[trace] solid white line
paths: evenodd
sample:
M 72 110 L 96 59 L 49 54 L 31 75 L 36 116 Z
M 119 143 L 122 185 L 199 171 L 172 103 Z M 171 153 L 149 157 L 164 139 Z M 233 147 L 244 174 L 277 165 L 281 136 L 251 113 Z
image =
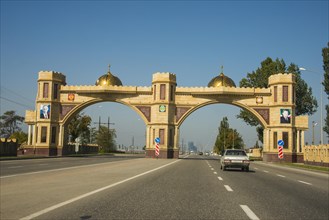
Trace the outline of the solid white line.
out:
M 299 180 L 298 181 L 298 182 L 309 185 L 313 185 L 310 183 Z
M 21 218 L 21 220 L 27 220 L 32 219 L 39 216 L 54 210 L 61 207 L 69 204 L 79 200 L 97 193 L 108 189 L 118 185 L 129 181 L 145 175 L 153 172 L 163 168 L 171 165 L 181 160 L 176 160 L 170 163 L 151 170 L 145 172 L 126 179 L 112 184 L 98 189 L 90 192 L 71 199 L 52 206 L 32 214 L 25 217 Z
M 221 181 L 222 181 L 224 180 L 220 177 L 217 178 Z
M 225 187 L 227 191 L 233 191 L 230 186 L 226 185 L 223 186 Z
M 0 179 L 8 178 L 12 177 L 28 175 L 38 174 L 42 173 L 53 172 L 67 170 L 86 167 L 91 167 L 95 166 L 102 165 L 110 163 L 117 163 L 122 161 L 114 161 L 112 162 L 108 162 L 93 164 L 88 165 L 84 165 L 69 167 L 56 169 L 40 171 L 26 173 L 10 175 L 6 176 L 1 176 Z M 138 160 L 140 159 L 135 159 Z
M 285 176 L 278 174 L 277 175 L 277 176 L 285 178 Z
M 11 169 L 23 167 L 24 166 L 15 166 L 11 167 L 8 167 L 8 169 Z
M 240 206 L 247 215 L 251 220 L 259 220 L 259 219 L 250 208 L 246 205 L 240 205 Z

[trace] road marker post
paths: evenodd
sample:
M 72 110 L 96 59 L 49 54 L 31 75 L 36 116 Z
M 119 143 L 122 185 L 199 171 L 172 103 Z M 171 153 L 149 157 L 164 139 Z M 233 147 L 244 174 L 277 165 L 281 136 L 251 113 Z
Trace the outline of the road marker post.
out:
M 283 154 L 283 149 L 284 141 L 283 140 L 279 140 L 278 143 L 278 157 L 280 160 L 281 161 L 282 160 L 284 155 Z
M 154 142 L 155 140 L 155 155 L 158 160 L 159 154 L 159 150 L 160 138 L 158 137 L 156 138 L 155 138 Z

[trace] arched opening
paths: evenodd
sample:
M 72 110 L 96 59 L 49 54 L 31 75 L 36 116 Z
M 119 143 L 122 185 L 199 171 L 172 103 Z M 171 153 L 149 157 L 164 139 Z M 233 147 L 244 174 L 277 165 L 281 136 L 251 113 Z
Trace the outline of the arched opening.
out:
M 180 149 L 186 152 L 192 147 L 196 147 L 197 150 L 203 152 L 212 152 L 218 133 L 218 129 L 223 118 L 227 116 L 230 128 L 235 129 L 242 137 L 246 149 L 251 148 L 255 146 L 257 141 L 260 146 L 261 144 L 258 139 L 256 128 L 246 124 L 243 120 L 236 117 L 240 112 L 241 108 L 240 106 L 226 103 L 212 103 L 197 107 L 187 114 L 182 120 L 179 125 L 180 137 L 179 143 Z
M 67 114 L 63 120 L 63 125 L 64 129 L 67 133 L 67 127 L 74 115 L 81 113 L 91 117 L 91 122 L 90 127 L 97 132 L 101 126 L 108 127 L 110 130 L 115 131 L 116 136 L 115 141 L 116 147 L 116 151 L 124 153 L 136 153 L 143 154 L 145 147 L 145 129 L 146 131 L 145 119 L 137 109 L 124 103 L 107 101 L 101 100 L 94 100 L 87 103 L 84 103 L 74 108 Z M 66 134 L 64 138 L 64 146 L 68 143 L 69 139 L 68 135 Z

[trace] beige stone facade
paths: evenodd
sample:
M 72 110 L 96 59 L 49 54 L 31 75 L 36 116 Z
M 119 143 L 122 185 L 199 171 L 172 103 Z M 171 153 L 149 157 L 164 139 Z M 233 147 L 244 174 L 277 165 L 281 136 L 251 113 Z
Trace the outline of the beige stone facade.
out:
M 66 85 L 65 75 L 51 71 L 40 71 L 38 79 L 38 92 L 36 102 L 36 110 L 26 112 L 26 122 L 29 126 L 28 146 L 37 154 L 62 155 L 63 149 L 68 141 L 67 126 L 72 116 L 88 106 L 104 101 L 121 103 L 133 109 L 139 114 L 146 124 L 146 157 L 154 157 L 154 139 L 160 136 L 160 158 L 178 158 L 179 146 L 179 129 L 184 120 L 192 113 L 198 109 L 211 104 L 220 103 L 231 104 L 251 112 L 257 118 L 264 128 L 264 159 L 268 161 L 277 161 L 277 141 L 281 139 L 285 142 L 284 148 L 285 160 L 292 161 L 302 157 L 302 150 L 304 146 L 304 131 L 308 129 L 308 116 L 295 116 L 295 76 L 291 74 L 280 74 L 272 75 L 269 79 L 269 88 L 243 88 L 226 86 L 214 87 L 178 87 L 176 81 L 176 75 L 171 73 L 153 73 L 151 87 L 100 85 L 92 85 L 80 86 Z M 287 121 L 282 121 L 281 115 L 287 115 Z

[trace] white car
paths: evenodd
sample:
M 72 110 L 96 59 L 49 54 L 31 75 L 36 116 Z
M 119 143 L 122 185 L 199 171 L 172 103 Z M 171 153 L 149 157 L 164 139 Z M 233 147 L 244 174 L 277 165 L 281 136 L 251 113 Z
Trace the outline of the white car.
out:
M 244 171 L 245 169 L 248 173 L 249 169 L 250 162 L 249 158 L 244 150 L 240 149 L 226 149 L 220 159 L 220 168 L 224 170 L 225 172 L 226 168 L 240 168 Z

